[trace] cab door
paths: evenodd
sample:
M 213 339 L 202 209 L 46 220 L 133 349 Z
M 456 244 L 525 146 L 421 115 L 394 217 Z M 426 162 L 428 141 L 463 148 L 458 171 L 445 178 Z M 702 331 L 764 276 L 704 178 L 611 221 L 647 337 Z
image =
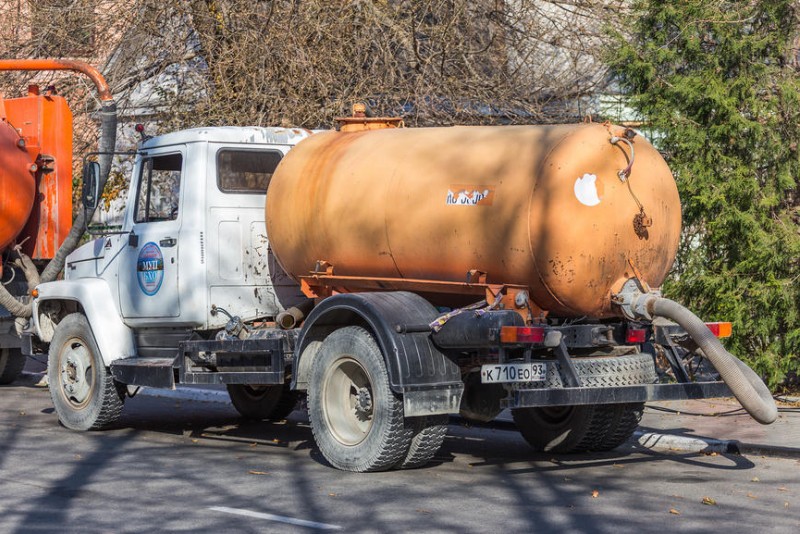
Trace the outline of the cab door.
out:
M 181 226 L 181 192 L 183 184 L 185 152 L 182 148 L 170 147 L 166 149 L 149 151 L 142 157 L 139 167 L 132 213 L 128 213 L 127 217 L 132 218 L 131 232 L 128 245 L 121 253 L 119 268 L 119 295 L 121 311 L 126 319 L 180 317 L 180 299 L 178 273 L 179 247 L 179 234 Z

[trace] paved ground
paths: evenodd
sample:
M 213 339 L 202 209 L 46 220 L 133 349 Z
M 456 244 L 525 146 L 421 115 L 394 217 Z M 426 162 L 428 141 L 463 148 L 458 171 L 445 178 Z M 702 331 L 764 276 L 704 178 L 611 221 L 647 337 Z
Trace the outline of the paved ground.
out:
M 611 534 L 663 530 L 671 532 L 800 533 L 800 464 L 798 459 L 730 454 L 708 454 L 644 448 L 633 442 L 608 453 L 562 456 L 534 453 L 507 423 L 478 428 L 453 419 L 445 444 L 428 467 L 408 471 L 366 474 L 345 473 L 329 468 L 320 456 L 302 412 L 297 410 L 286 423 L 244 423 L 220 393 L 200 392 L 205 401 L 142 395 L 128 401 L 119 428 L 102 432 L 72 433 L 58 424 L 46 389 L 19 384 L 0 388 L 0 533 L 42 532 L 95 533 L 116 532 L 305 532 L 332 529 L 348 532 L 595 532 Z M 647 418 L 664 419 L 676 434 L 708 436 L 706 419 L 681 413 L 668 415 L 648 410 Z

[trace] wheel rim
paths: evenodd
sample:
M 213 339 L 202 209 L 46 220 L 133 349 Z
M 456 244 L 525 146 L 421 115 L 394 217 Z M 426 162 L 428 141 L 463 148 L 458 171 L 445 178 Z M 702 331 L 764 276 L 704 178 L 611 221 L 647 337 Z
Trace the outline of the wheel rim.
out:
M 374 408 L 372 383 L 367 372 L 361 364 L 352 358 L 347 357 L 340 359 L 327 370 L 323 383 L 323 412 L 328 428 L 335 439 L 346 446 L 353 446 L 362 442 L 369 433 L 373 423 Z
M 92 396 L 94 379 L 93 370 L 93 361 L 91 353 L 82 340 L 77 338 L 71 338 L 64 346 L 60 354 L 59 363 L 60 390 L 65 399 L 76 408 L 81 408 L 87 405 Z

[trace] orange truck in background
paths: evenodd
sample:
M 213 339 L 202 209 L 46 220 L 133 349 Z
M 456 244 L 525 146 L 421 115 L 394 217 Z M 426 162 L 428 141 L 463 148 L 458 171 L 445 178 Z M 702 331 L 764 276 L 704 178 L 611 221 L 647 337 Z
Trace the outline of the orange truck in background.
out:
M 73 116 L 66 100 L 51 86 L 44 90 L 36 85 L 30 85 L 25 96 L 10 98 L 0 95 L 0 255 L 0 384 L 12 383 L 24 369 L 25 359 L 20 332 L 28 325 L 30 316 L 30 292 L 37 283 L 54 280 L 63 267 L 63 259 L 78 243 L 94 210 L 81 210 L 73 222 L 72 196 L 73 176 Z M 115 141 L 116 123 L 116 107 L 105 79 L 96 69 L 80 61 L 52 59 L 0 59 L 0 71 L 75 71 L 88 76 L 96 86 L 101 105 L 100 158 L 104 166 L 106 178 Z
M 28 299 L 28 286 L 21 268 L 14 263 L 19 256 L 18 251 L 28 256 L 39 271 L 52 259 L 72 226 L 72 114 L 64 98 L 55 94 L 52 88 L 42 92 L 37 85 L 31 85 L 26 96 L 15 98 L 5 98 L 0 94 L 0 216 L 0 242 L 2 283 L 12 295 L 21 299 Z M 7 384 L 15 380 L 24 367 L 25 359 L 20 350 L 20 339 L 15 326 L 15 316 L 0 304 L 0 384 Z

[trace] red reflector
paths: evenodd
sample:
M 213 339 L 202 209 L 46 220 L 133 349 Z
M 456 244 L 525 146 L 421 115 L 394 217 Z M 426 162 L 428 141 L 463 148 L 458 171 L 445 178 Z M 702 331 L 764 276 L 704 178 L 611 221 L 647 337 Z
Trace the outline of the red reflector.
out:
M 545 336 L 545 329 L 538 327 L 523 327 L 518 329 L 517 336 L 518 342 L 531 343 L 543 343 Z
M 646 342 L 646 335 L 647 331 L 644 329 L 634 329 L 628 328 L 626 335 L 626 343 L 638 344 Z
M 721 338 L 726 338 L 732 336 L 732 323 L 728 322 L 715 322 L 711 323 L 705 323 L 714 336 Z
M 545 336 L 545 328 L 539 327 L 502 327 L 500 337 L 502 343 L 543 343 Z

